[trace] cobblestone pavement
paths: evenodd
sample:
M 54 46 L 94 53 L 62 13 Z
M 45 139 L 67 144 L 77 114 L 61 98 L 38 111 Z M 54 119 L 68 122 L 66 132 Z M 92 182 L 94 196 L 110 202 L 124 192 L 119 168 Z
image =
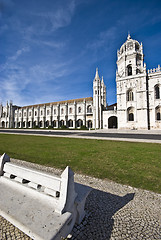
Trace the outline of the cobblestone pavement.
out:
M 72 240 L 122 240 L 141 240 L 145 239 L 148 240 L 161 239 L 161 195 L 151 192 L 115 183 L 111 181 L 98 179 L 86 176 L 75 174 L 75 181 L 91 186 L 93 189 L 87 199 L 86 204 L 86 209 L 87 215 L 81 224 L 74 227 L 72 232 L 68 238 Z M 29 240 L 31 239 L 4 219 L 5 218 L 0 217 L 0 240 L 20 239 Z M 45 171 L 52 172 L 59 175 L 62 171 L 52 168 L 39 166 L 37 165 L 17 160 L 11 160 L 29 166 L 45 170 Z

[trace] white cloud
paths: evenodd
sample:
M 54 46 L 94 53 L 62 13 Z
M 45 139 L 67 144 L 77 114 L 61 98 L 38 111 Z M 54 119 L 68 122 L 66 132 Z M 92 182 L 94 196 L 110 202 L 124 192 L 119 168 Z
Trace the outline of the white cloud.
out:
M 24 47 L 21 49 L 17 50 L 17 53 L 16 51 L 15 55 L 12 56 L 7 59 L 13 61 L 14 61 L 18 59 L 23 53 L 31 51 L 29 50 L 31 49 L 27 46 L 28 47 Z
M 54 100 L 61 87 L 60 78 L 69 74 L 70 74 L 70 69 L 69 67 L 70 61 L 58 63 L 55 59 L 55 63 L 50 62 L 45 64 L 44 63 L 40 64 L 33 65 L 27 62 L 23 63 L 21 60 L 22 55 L 29 51 L 29 47 L 25 47 L 20 49 L 12 56 L 8 58 L 6 63 L 0 66 L 1 71 L 1 76 L 0 101 L 6 101 L 9 99 L 13 100 L 14 104 L 21 105 L 31 104 L 31 98 L 32 100 L 32 104 L 34 103 L 47 101 L 54 93 Z M 63 96 L 57 96 L 58 99 Z M 54 86 L 53 90 L 50 89 Z
M 106 45 L 108 48 L 112 42 L 116 37 L 117 36 L 116 33 L 117 29 L 116 27 L 112 27 L 110 28 L 105 31 L 101 32 L 97 38 L 93 41 L 87 45 L 87 49 L 88 48 L 96 50 L 101 47 L 104 47 Z

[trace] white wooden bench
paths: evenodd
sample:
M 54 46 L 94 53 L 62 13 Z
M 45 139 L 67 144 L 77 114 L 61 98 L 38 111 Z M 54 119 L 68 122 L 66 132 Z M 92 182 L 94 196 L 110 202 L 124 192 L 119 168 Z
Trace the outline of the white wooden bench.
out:
M 10 162 L 10 158 L 7 154 L 3 154 L 0 159 L 0 215 L 5 218 L 33 239 L 54 240 L 65 238 L 71 231 L 75 223 L 80 223 L 85 215 L 84 206 L 86 198 L 91 189 L 88 187 L 74 182 L 74 174 L 68 166 L 59 177 L 39 171 L 21 166 Z

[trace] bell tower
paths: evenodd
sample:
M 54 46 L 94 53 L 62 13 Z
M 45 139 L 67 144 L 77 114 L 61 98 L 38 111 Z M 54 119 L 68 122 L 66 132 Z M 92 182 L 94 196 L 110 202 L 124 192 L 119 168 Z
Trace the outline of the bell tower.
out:
M 131 37 L 129 33 L 126 41 L 117 52 L 117 74 L 118 78 L 139 74 L 144 72 L 144 68 L 145 66 L 143 64 L 144 58 L 142 42 L 141 45 L 138 41 L 131 39 Z
M 95 77 L 93 81 L 93 127 L 96 128 L 102 128 L 103 126 L 102 117 L 102 113 L 103 107 L 106 107 L 106 87 L 104 83 L 103 76 L 101 81 L 98 72 L 98 68 L 96 68 L 96 72 Z
M 147 129 L 147 94 L 146 65 L 144 62 L 143 45 L 138 42 L 138 41 L 131 38 L 129 33 L 126 41 L 117 52 L 117 67 L 116 74 L 117 102 L 118 124 L 118 129 L 139 129 L 137 128 Z

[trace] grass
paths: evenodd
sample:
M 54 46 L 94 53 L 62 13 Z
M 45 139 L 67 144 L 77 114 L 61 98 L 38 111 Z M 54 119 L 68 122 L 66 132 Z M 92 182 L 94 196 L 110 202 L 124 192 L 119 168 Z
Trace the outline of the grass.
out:
M 109 179 L 124 184 L 130 185 L 134 187 L 141 188 L 154 191 L 155 192 L 161 193 L 161 145 L 152 143 L 142 143 L 122 142 L 112 141 L 94 140 L 82 139 L 62 138 L 38 136 L 12 135 L 6 134 L 0 134 L 0 154 L 7 153 L 10 157 L 24 160 L 44 165 L 64 169 L 68 164 L 74 172 L 82 173 L 104 179 Z

